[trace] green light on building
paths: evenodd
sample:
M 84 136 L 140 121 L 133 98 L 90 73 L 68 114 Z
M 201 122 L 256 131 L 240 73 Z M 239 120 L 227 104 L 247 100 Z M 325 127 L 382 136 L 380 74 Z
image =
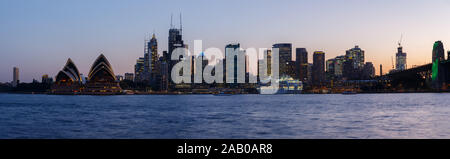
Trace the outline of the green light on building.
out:
M 433 81 L 437 80 L 438 74 L 438 70 L 439 60 L 437 59 L 433 62 L 432 67 L 432 81 Z

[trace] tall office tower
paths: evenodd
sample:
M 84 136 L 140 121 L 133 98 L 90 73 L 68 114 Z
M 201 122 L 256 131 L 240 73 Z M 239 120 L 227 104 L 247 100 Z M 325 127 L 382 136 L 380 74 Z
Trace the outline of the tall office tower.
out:
M 185 46 L 185 45 L 182 39 L 182 31 L 181 24 L 179 29 L 174 27 L 172 24 L 170 30 L 169 28 L 168 46 L 168 58 L 170 59 L 173 52 L 176 48 L 184 48 Z M 177 62 L 173 63 L 172 61 L 173 65 Z M 170 67 L 169 69 L 171 69 Z
M 396 54 L 396 70 L 401 71 L 406 69 L 406 58 L 407 54 L 402 50 L 402 46 L 400 45 L 398 48 L 398 52 Z
M 267 75 L 270 76 L 272 75 L 271 69 L 272 67 L 272 60 L 271 62 L 272 58 L 272 51 L 270 50 L 266 50 L 264 51 L 267 56 L 266 55 L 267 60 L 266 58 L 267 62 L 267 66 L 263 66 L 266 67 Z M 259 65 L 258 63 L 258 67 L 259 69 Z M 261 67 L 263 67 L 262 65 Z M 258 72 L 259 74 L 259 71 Z
M 260 73 L 265 73 L 266 76 L 271 76 L 271 50 L 264 50 L 264 55 L 265 53 L 266 57 L 263 56 L 262 58 L 257 60 L 257 74 L 259 82 L 261 82 L 261 80 L 263 80 L 261 76 L 263 75 Z M 264 60 L 266 60 L 266 65 L 264 65 Z
M 334 71 L 334 75 L 338 78 L 342 77 L 343 75 L 343 65 L 345 61 L 345 56 L 337 56 L 335 59 Z
M 382 64 L 380 64 L 380 76 L 384 75 L 383 74 L 382 68 Z
M 296 48 L 296 69 L 295 67 L 297 78 L 301 81 L 306 82 L 307 80 L 307 76 L 308 58 L 308 53 L 306 49 L 304 48 Z
M 168 86 L 169 80 L 169 74 L 170 76 L 169 69 L 169 63 L 168 63 L 170 59 L 168 51 L 163 51 L 163 53 L 162 57 L 160 57 L 157 65 L 158 71 L 159 69 L 159 74 L 157 79 L 157 83 L 160 83 L 156 86 L 158 86 L 158 90 L 163 91 L 168 91 L 169 85 Z
M 19 69 L 18 67 L 14 67 L 13 70 L 13 79 L 12 83 L 13 87 L 17 87 L 20 81 L 19 78 Z
M 145 81 L 149 82 L 150 80 L 151 71 L 150 64 L 150 58 L 149 45 L 149 41 L 146 41 L 145 44 L 144 54 L 143 63 L 143 69 L 141 73 L 140 71 L 140 79 L 141 81 Z
M 364 50 L 358 47 L 360 46 L 355 46 L 355 48 L 352 48 L 346 51 L 346 58 L 349 59 L 353 60 L 353 67 L 356 69 L 362 69 L 365 63 L 364 56 Z
M 432 57 L 432 75 L 433 87 L 435 88 L 439 88 L 442 86 L 439 77 L 439 75 L 442 69 L 439 68 L 439 62 L 445 60 L 445 53 L 443 43 L 440 41 L 436 41 L 434 44 L 433 48 Z
M 335 71 L 336 59 L 334 58 L 332 59 L 328 59 L 326 62 L 326 78 L 330 80 L 334 79 L 335 75 Z
M 354 59 L 346 59 L 344 63 L 343 64 L 343 77 L 348 80 L 359 80 L 360 78 L 360 72 L 362 72 L 362 67 L 361 69 L 357 68 L 354 67 Z
M 374 77 L 375 77 L 375 68 L 372 62 L 366 62 L 363 68 L 362 75 L 362 79 L 370 79 Z
M 142 82 L 144 79 L 144 74 L 145 74 L 144 72 L 145 58 L 141 57 L 140 58 L 136 60 L 135 69 L 135 80 L 133 81 L 138 82 Z
M 238 51 L 241 49 L 239 43 L 235 43 L 233 44 L 229 44 L 225 46 L 225 56 L 223 66 L 224 64 L 224 82 L 227 83 L 226 81 L 227 78 L 232 79 L 230 78 L 234 79 L 233 83 L 231 84 L 237 84 L 238 72 L 238 58 L 236 55 L 234 58 L 234 62 L 233 66 L 229 66 L 227 64 L 226 58 L 230 53 L 227 51 L 231 49 L 234 50 Z M 228 66 L 230 70 L 232 68 L 234 70 L 234 74 L 233 75 L 229 75 L 226 70 Z M 244 59 L 245 61 L 245 65 L 243 66 L 247 66 L 246 61 L 248 60 Z M 247 69 L 246 67 L 244 68 L 239 68 L 241 69 L 245 69 L 245 73 Z M 244 55 L 245 56 L 245 52 L 242 52 Z M 238 85 L 234 85 L 232 86 L 236 86 Z
M 133 81 L 134 81 L 134 74 L 132 73 L 126 73 L 125 72 L 124 77 L 125 75 L 124 80 Z
M 272 48 L 275 49 L 279 49 L 279 75 L 280 77 L 287 76 L 294 77 L 295 75 L 294 70 L 289 70 L 289 66 L 291 62 L 292 64 L 292 44 L 290 43 L 277 43 L 279 44 L 274 44 Z
M 157 40 L 155 36 L 155 34 L 153 34 L 151 39 L 150 40 L 146 40 L 145 43 L 143 63 L 143 69 L 137 74 L 139 77 L 135 76 L 138 78 L 139 78 L 139 82 L 151 82 L 152 80 L 153 74 L 156 73 L 155 66 L 158 59 L 157 46 Z
M 346 57 L 344 56 L 338 56 L 334 58 L 326 61 L 326 70 L 327 78 L 332 79 L 338 79 L 342 77 L 343 75 L 343 67 Z
M 189 56 L 190 60 L 190 65 L 191 69 L 190 73 L 191 71 L 191 84 L 192 86 L 195 85 L 195 72 L 196 74 L 195 67 L 195 58 L 196 58 L 194 54 L 193 56 Z
M 160 71 L 159 86 L 159 90 L 162 91 L 168 91 L 169 89 L 169 71 L 168 69 L 169 65 L 167 61 L 160 60 L 159 63 L 160 61 L 159 68 L 160 66 Z
M 323 82 L 325 82 L 325 53 L 322 51 L 315 51 L 313 55 L 313 59 L 312 76 L 312 80 L 314 84 L 319 84 Z
M 307 82 L 308 84 L 312 84 L 312 72 L 313 64 L 309 63 L 308 62 L 307 73 Z
M 445 59 L 445 53 L 443 43 L 440 41 L 436 41 L 434 44 L 433 48 L 432 57 L 432 62 L 435 62 L 436 60 L 440 61 L 444 61 Z
M 150 59 L 145 58 L 147 59 L 145 60 L 149 60 L 148 64 L 145 66 L 148 67 L 149 76 L 152 78 L 157 74 L 156 64 L 159 59 L 158 54 L 158 47 L 157 40 L 155 34 L 153 34 L 151 39 L 147 43 L 146 50 L 146 54 L 150 56 Z
M 182 31 L 181 14 L 180 16 L 180 28 L 175 28 L 172 23 L 172 21 L 171 20 L 171 25 L 169 30 L 168 43 L 168 56 L 166 60 L 167 60 L 169 75 L 170 75 L 170 71 L 172 71 L 173 66 L 181 60 L 181 58 L 187 58 L 185 57 L 179 57 L 178 60 L 171 60 L 172 54 L 175 49 L 180 48 L 185 48 L 185 45 L 182 39 Z M 169 88 L 174 88 L 175 86 L 172 80 L 171 81 L 171 76 L 169 76 L 168 79 L 169 84 Z

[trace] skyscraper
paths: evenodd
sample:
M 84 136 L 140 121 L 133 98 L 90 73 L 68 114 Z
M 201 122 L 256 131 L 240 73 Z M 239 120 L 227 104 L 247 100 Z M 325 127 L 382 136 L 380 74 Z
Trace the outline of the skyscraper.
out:
M 20 81 L 19 80 L 19 69 L 18 67 L 14 67 L 13 70 L 13 78 L 12 85 L 13 87 L 17 87 Z
M 294 70 L 289 70 L 289 66 L 291 62 L 292 64 L 292 44 L 290 43 L 277 43 L 279 44 L 274 44 L 272 48 L 275 49 L 279 49 L 279 73 L 280 77 L 287 76 L 294 77 Z
M 327 79 L 331 79 L 330 80 L 334 79 L 335 75 L 335 71 L 336 59 L 334 58 L 332 59 L 328 59 L 326 62 L 326 75 Z
M 306 82 L 307 80 L 307 76 L 308 58 L 308 53 L 306 49 L 304 48 L 296 48 L 296 72 L 297 78 L 301 81 Z
M 405 54 L 402 50 L 402 46 L 399 46 L 398 48 L 398 52 L 396 54 L 396 70 L 401 71 L 406 69 L 406 52 Z
M 363 68 L 362 77 L 362 79 L 370 79 L 374 77 L 375 75 L 375 68 L 372 62 L 366 62 Z
M 175 49 L 180 48 L 185 48 L 185 45 L 183 40 L 182 39 L 182 32 L 181 13 L 180 16 L 180 28 L 176 28 L 172 25 L 172 21 L 169 31 L 168 42 L 168 56 L 166 60 L 167 60 L 168 68 L 167 67 L 168 73 L 170 75 L 171 73 L 173 66 L 181 60 L 181 58 L 189 58 L 187 57 L 179 57 L 178 60 L 171 60 L 172 54 Z M 173 88 L 175 88 L 175 85 L 172 80 L 170 76 L 168 76 L 168 87 L 172 89 Z
M 143 77 L 145 66 L 144 68 L 145 63 L 145 59 L 144 57 L 140 57 L 140 58 L 136 60 L 135 69 L 135 82 L 142 82 L 144 80 Z
M 158 66 L 160 67 L 160 74 L 158 80 L 159 86 L 159 90 L 162 91 L 168 91 L 169 87 L 169 71 L 168 69 L 169 65 L 167 61 L 165 60 L 159 60 L 159 64 L 160 63 Z M 167 51 L 166 52 L 165 50 L 166 54 L 168 54 Z
M 443 43 L 440 41 L 436 41 L 433 46 L 432 59 L 432 75 L 433 87 L 438 88 L 439 88 L 441 84 L 438 83 L 440 83 L 438 80 L 439 78 L 438 74 L 440 69 L 439 66 L 439 62 L 445 60 L 445 53 Z
M 355 47 L 350 49 L 346 51 L 346 57 L 347 59 L 351 59 L 353 62 L 353 67 L 356 69 L 362 69 L 365 63 L 364 56 L 364 50 L 358 47 L 360 46 L 355 46 Z
M 261 81 L 262 80 L 266 80 L 261 73 L 263 73 L 267 76 L 271 76 L 271 50 L 264 50 L 264 54 L 268 56 L 264 57 L 264 56 L 260 59 L 258 59 L 257 64 L 257 73 L 258 77 L 260 83 Z M 266 60 L 266 65 L 264 65 L 264 60 Z
M 346 59 L 344 63 L 343 64 L 343 77 L 348 80 L 356 80 L 360 79 L 360 74 L 362 70 L 362 67 L 361 69 L 357 68 L 354 67 L 354 59 L 348 58 L 346 56 Z
M 327 78 L 330 79 L 340 79 L 343 75 L 343 66 L 345 61 L 346 63 L 346 57 L 344 56 L 337 56 L 336 58 L 330 59 L 326 61 L 326 70 Z
M 159 58 L 158 55 L 158 47 L 157 40 L 155 34 L 153 34 L 151 39 L 150 40 L 147 44 L 147 47 L 146 54 L 149 54 L 151 58 L 146 60 L 150 60 L 149 65 L 149 75 L 152 79 L 154 77 L 158 70 L 156 70 L 156 64 Z
M 146 41 L 145 44 L 144 54 L 143 63 L 143 69 L 140 73 L 140 78 L 141 82 L 145 81 L 149 83 L 151 71 L 150 64 L 150 56 L 149 41 Z
M 153 34 L 151 39 L 145 41 L 144 53 L 144 57 L 143 58 L 141 57 L 138 59 L 135 68 L 135 78 L 137 82 L 144 82 L 149 83 L 151 82 L 154 75 L 158 71 L 155 69 L 156 61 L 158 60 L 157 45 L 157 38 L 156 40 L 155 34 Z M 138 67 L 137 69 L 136 67 L 137 65 Z
M 185 45 L 182 39 L 182 31 L 181 27 L 180 29 L 174 28 L 173 26 L 169 29 L 168 46 L 168 53 L 169 57 L 168 58 L 170 59 L 174 50 L 177 48 L 184 48 L 185 46 Z
M 233 66 L 229 66 L 227 65 L 226 56 L 230 54 L 227 50 L 233 49 L 231 50 L 237 50 L 237 51 L 241 49 L 239 43 L 232 43 L 234 44 L 229 44 L 225 46 L 225 57 L 223 65 L 224 65 L 224 82 L 228 81 L 225 79 L 234 79 L 232 86 L 237 86 L 238 80 L 237 81 L 238 75 L 238 56 L 234 56 L 234 62 Z M 245 56 L 244 63 L 244 68 L 240 68 L 240 69 L 244 69 L 245 74 L 248 70 L 247 59 L 247 55 L 246 57 L 245 52 L 237 52 L 239 53 L 244 53 L 244 58 Z M 232 69 L 234 70 L 234 74 L 232 75 L 228 74 L 226 70 L 228 67 L 228 69 Z
M 335 63 L 334 70 L 335 68 L 334 75 L 339 78 L 343 76 L 343 65 L 345 61 L 345 56 L 337 56 L 335 59 Z
M 445 53 L 443 43 L 440 41 L 436 41 L 434 44 L 433 48 L 432 57 L 432 62 L 435 62 L 436 60 L 441 61 L 445 60 Z
M 384 75 L 383 74 L 382 68 L 382 64 L 380 64 L 380 76 Z
M 307 72 L 307 83 L 311 84 L 312 82 L 312 72 L 313 64 L 309 63 L 308 63 Z
M 315 51 L 313 55 L 313 59 L 312 76 L 312 82 L 315 84 L 319 84 L 323 82 L 325 82 L 325 53 L 322 51 Z

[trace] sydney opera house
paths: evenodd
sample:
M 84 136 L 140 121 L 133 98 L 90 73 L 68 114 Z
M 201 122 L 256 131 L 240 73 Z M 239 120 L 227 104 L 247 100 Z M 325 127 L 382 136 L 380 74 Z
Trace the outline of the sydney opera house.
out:
M 75 95 L 79 94 L 88 95 L 109 95 L 122 94 L 122 90 L 119 84 L 116 79 L 115 75 L 110 64 L 106 58 L 102 53 L 95 61 L 91 67 L 87 78 L 83 79 L 80 74 L 79 71 L 73 61 L 69 58 L 66 64 L 62 70 L 56 75 L 56 80 L 51 89 L 51 94 L 60 94 Z

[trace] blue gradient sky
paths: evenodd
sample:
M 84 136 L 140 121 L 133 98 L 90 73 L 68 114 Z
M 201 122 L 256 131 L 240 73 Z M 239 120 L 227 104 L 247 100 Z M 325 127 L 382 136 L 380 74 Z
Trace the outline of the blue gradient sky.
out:
M 217 47 L 222 49 L 229 42 L 240 42 L 243 48 L 253 47 L 269 48 L 273 43 L 290 42 L 295 47 L 306 47 L 310 54 L 310 63 L 312 59 L 312 52 L 316 50 L 325 50 L 327 59 L 344 54 L 347 49 L 357 44 L 366 51 L 366 61 L 374 61 L 377 71 L 381 63 L 386 72 L 391 66 L 391 56 L 394 56 L 400 35 L 404 34 L 403 43 L 404 49 L 408 54 L 408 66 L 424 64 L 431 61 L 431 53 L 433 42 L 441 39 L 447 47 L 450 43 L 450 1 L 442 0 L 308 0 L 219 0 L 215 1 L 205 0 L 191 0 L 187 1 L 167 0 L 19 0 L 0 0 L 0 82 L 12 81 L 12 67 L 20 67 L 21 81 L 30 82 L 33 78 L 40 79 L 43 74 L 55 75 L 63 67 L 68 57 L 72 58 L 82 73 L 87 74 L 91 64 L 102 51 L 112 64 L 116 74 L 132 72 L 136 58 L 143 56 L 144 38 L 155 31 L 159 44 L 159 51 L 167 50 L 167 39 L 171 13 L 174 13 L 175 24 L 178 24 L 178 13 L 183 12 L 184 41 L 192 46 L 195 39 L 203 40 L 204 47 Z

